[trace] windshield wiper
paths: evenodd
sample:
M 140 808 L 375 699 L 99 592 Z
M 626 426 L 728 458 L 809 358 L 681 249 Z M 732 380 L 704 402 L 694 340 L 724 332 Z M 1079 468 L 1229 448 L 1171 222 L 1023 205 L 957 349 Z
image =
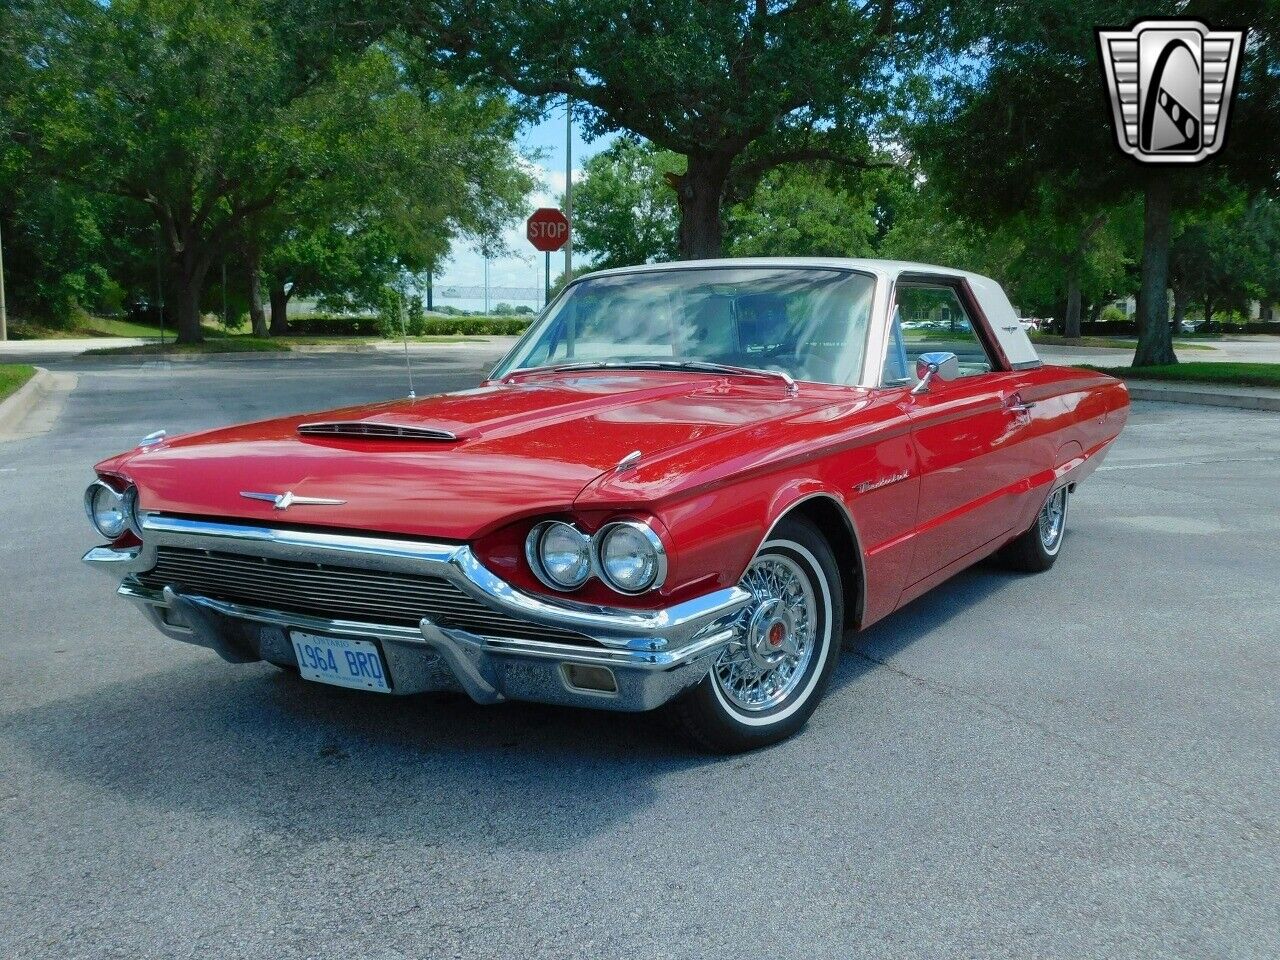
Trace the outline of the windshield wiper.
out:
M 697 360 L 635 360 L 631 361 L 583 361 L 547 366 L 528 368 L 511 372 L 517 374 L 602 369 L 670 369 L 774 378 L 783 380 L 789 394 L 794 394 L 798 389 L 795 379 L 784 370 L 757 368 Z
M 579 370 L 600 369 L 607 369 L 631 365 L 616 361 L 579 361 L 577 362 L 521 368 L 510 371 L 506 376 Z
M 784 370 L 778 369 L 759 368 L 697 360 L 684 360 L 682 361 L 641 361 L 636 364 L 648 367 L 682 369 L 694 371 L 777 378 L 782 380 L 790 391 L 796 389 L 796 380 Z

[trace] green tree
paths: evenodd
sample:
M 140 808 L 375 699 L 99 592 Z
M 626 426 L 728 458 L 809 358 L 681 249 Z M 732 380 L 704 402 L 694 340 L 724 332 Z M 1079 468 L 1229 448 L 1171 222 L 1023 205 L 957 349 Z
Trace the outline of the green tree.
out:
M 871 256 L 882 239 L 908 179 L 897 167 L 846 172 L 825 163 L 780 166 L 763 176 L 746 196 L 735 199 L 725 211 L 726 247 L 732 256 Z M 593 266 L 600 268 L 677 259 L 679 209 L 671 179 L 684 169 L 684 158 L 633 137 L 622 137 L 586 163 L 583 180 L 575 188 L 575 249 L 593 257 Z
M 1091 226 L 1113 206 L 1126 204 L 1135 193 L 1143 197 L 1143 234 L 1139 300 L 1139 339 L 1134 365 L 1176 363 L 1167 315 L 1169 253 L 1176 209 L 1202 201 L 1206 171 L 1225 172 L 1256 189 L 1274 189 L 1278 163 L 1275 151 L 1261 148 L 1280 129 L 1280 72 L 1275 65 L 1275 42 L 1280 31 L 1280 9 L 1272 2 L 1139 4 L 1102 0 L 1064 5 L 1056 0 L 1021 0 L 1013 5 L 974 11 L 973 32 L 981 42 L 950 76 L 958 80 L 942 86 L 931 121 L 922 125 L 913 140 L 928 170 L 965 214 L 996 223 L 1045 202 L 1062 213 L 1068 238 L 1061 249 L 1088 255 Z M 1136 163 L 1117 151 L 1101 80 L 1094 26 L 1127 24 L 1137 19 L 1161 14 L 1204 18 L 1208 23 L 1247 23 L 1252 31 L 1235 110 L 1233 143 L 1203 168 L 1183 169 Z M 1074 256 L 1065 265 L 1069 282 L 1081 259 Z
M 861 257 L 873 255 L 879 227 L 876 217 L 878 196 L 869 183 L 858 183 L 852 188 L 836 180 L 825 167 L 791 165 L 770 171 L 758 183 L 748 199 L 731 207 L 726 218 L 730 253 L 735 256 L 810 256 Z
M 623 136 L 585 163 L 583 179 L 574 187 L 574 250 L 591 258 L 593 266 L 600 269 L 676 259 L 678 255 L 678 232 L 679 216 L 675 194 L 665 177 L 683 173 L 684 159 L 677 154 L 663 150 L 632 136 Z
M 947 197 L 931 182 L 916 184 L 897 198 L 892 224 L 880 246 L 880 254 L 887 258 L 945 265 L 991 276 L 1009 285 L 1009 267 L 1023 247 L 1021 241 L 1000 236 L 985 227 L 958 214 L 949 206 Z
M 51 173 L 86 190 L 123 197 L 144 205 L 160 228 L 167 261 L 170 296 L 176 306 L 180 341 L 200 341 L 200 299 L 209 270 L 226 243 L 248 218 L 274 204 L 282 183 L 295 173 L 288 142 L 277 135 L 290 104 L 305 87 L 286 67 L 292 56 L 268 26 L 279 13 L 262 0 L 241 0 L 211 5 L 192 0 L 118 0 L 110 5 L 84 4 L 41 39 L 40 114 L 29 136 L 35 158 Z M 310 35 L 304 30 L 296 40 L 304 44 Z
M 512 148 L 517 121 L 503 96 L 477 88 L 457 87 L 436 71 L 426 74 L 407 69 L 398 49 L 379 44 L 357 58 L 336 64 L 332 78 L 299 99 L 288 127 L 298 165 L 307 174 L 282 185 L 278 201 L 249 222 L 247 245 L 268 281 L 272 334 L 287 332 L 286 303 L 299 293 L 350 304 L 374 305 L 382 287 L 406 275 L 420 274 L 445 257 L 455 237 L 466 236 L 492 244 L 502 229 L 522 214 L 533 182 Z
M 10 312 L 46 324 L 62 322 L 76 307 L 91 308 L 106 300 L 118 300 L 122 293 L 110 275 L 138 238 L 135 222 L 120 223 L 125 203 L 118 198 L 89 195 L 39 174 L 25 131 L 40 111 L 39 60 L 29 54 L 39 49 L 41 38 L 58 25 L 58 11 L 33 0 L 11 0 L 0 17 L 0 222 L 3 226 L 5 268 Z
M 1174 328 L 1180 328 L 1192 303 L 1201 304 L 1205 321 L 1212 321 L 1217 310 L 1226 310 L 1247 316 L 1254 300 L 1267 307 L 1280 297 L 1280 203 L 1268 197 L 1251 198 L 1237 190 L 1233 200 L 1209 211 L 1193 211 L 1184 216 L 1180 232 L 1171 249 L 1170 276 L 1174 297 Z
M 622 129 L 687 158 L 685 172 L 671 175 L 680 213 L 679 252 L 685 258 L 720 256 L 723 246 L 722 202 L 732 181 L 738 196 L 746 196 L 765 173 L 788 163 L 821 159 L 851 167 L 876 163 L 871 142 L 888 134 L 884 118 L 924 50 L 938 47 L 950 25 L 943 5 L 927 0 L 894 3 L 812 0 L 798 2 L 653 0 L 620 3 L 615 0 L 462 0 L 456 3 L 384 0 L 372 4 L 391 23 L 433 42 L 443 59 L 476 75 L 497 78 L 538 106 L 551 97 L 568 97 L 590 136 Z
M 394 60 L 386 46 L 370 51 L 363 27 L 338 0 L 238 0 L 209 4 L 194 0 L 70 0 L 55 11 L 34 2 L 14 8 L 21 27 L 4 31 L 26 74 L 24 112 L 5 132 L 27 155 L 31 169 L 81 192 L 127 202 L 146 212 L 161 234 L 169 300 L 176 308 L 180 341 L 201 340 L 201 299 L 212 267 L 230 254 L 247 258 L 251 287 L 266 264 L 297 274 L 285 281 L 284 291 L 366 283 L 370 269 L 407 268 L 440 256 L 458 231 L 492 234 L 514 215 L 530 182 L 514 162 L 509 105 L 499 96 L 460 90 Z

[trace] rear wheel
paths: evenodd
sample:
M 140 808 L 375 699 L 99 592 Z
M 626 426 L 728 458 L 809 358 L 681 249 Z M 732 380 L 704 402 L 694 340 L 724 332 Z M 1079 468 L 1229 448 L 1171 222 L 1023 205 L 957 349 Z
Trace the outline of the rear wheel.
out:
M 1051 493 L 1030 529 L 1001 550 L 1000 558 L 1011 568 L 1026 572 L 1040 572 L 1048 569 L 1054 564 L 1061 549 L 1064 536 L 1069 496 L 1069 489 L 1065 485 Z
M 802 727 L 816 707 L 835 668 L 839 656 L 843 614 L 839 572 L 828 543 L 811 523 L 799 517 L 780 522 L 753 560 L 739 585 L 753 593 L 753 600 L 737 618 L 734 640 L 721 654 L 706 677 L 672 706 L 686 731 L 705 748 L 721 752 L 736 752 L 764 746 L 789 737 Z

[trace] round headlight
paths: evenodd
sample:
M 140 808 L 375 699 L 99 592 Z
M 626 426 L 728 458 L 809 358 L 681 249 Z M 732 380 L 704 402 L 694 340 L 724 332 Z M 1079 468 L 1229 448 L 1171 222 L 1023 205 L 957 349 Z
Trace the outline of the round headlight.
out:
M 599 564 L 604 577 L 611 587 L 623 593 L 639 593 L 661 585 L 666 573 L 666 555 L 660 539 L 648 525 L 633 521 L 623 521 L 608 525 L 601 532 L 599 543 Z
M 127 525 L 127 516 L 121 496 L 106 483 L 100 480 L 90 485 L 85 493 L 85 505 L 88 516 L 92 524 L 101 535 L 109 540 L 116 540 L 125 532 Z
M 532 569 L 542 582 L 554 589 L 569 590 L 579 587 L 587 580 L 591 572 L 591 539 L 572 525 L 558 521 L 540 524 L 531 531 L 526 542 L 526 555 Z

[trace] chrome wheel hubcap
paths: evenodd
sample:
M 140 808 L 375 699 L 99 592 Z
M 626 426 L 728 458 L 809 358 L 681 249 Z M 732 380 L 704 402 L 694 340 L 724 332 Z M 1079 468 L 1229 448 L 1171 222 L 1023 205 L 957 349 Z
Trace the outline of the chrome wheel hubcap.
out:
M 1064 528 L 1067 490 L 1064 486 L 1055 493 L 1047 500 L 1038 517 L 1039 533 L 1042 544 L 1046 550 L 1051 551 L 1056 548 L 1062 537 Z
M 735 638 L 719 657 L 713 671 L 714 681 L 731 704 L 745 711 L 756 712 L 771 709 L 786 700 L 802 682 L 816 645 L 817 605 L 813 586 L 807 573 L 801 565 L 786 555 L 770 554 L 754 560 L 740 584 L 753 594 L 754 602 L 746 608 L 735 626 Z

